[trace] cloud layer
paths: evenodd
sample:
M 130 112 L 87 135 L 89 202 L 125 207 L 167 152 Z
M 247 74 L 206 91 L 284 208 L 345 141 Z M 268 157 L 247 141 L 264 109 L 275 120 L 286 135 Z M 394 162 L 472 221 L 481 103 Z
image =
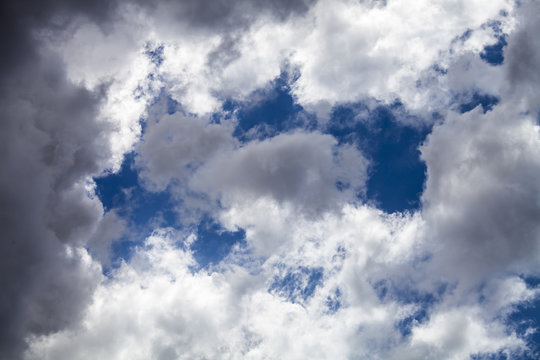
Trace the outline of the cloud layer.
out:
M 539 108 L 540 44 L 537 39 L 539 5 L 533 1 L 297 1 L 259 2 L 161 1 L 152 5 L 128 0 L 86 5 L 46 1 L 36 5 L 24 2 L 2 4 L 2 37 L 12 50 L 2 57 L 0 93 L 0 224 L 4 234 L 0 249 L 0 359 L 263 359 L 466 359 L 476 355 L 534 359 L 539 350 L 530 340 L 539 324 L 533 321 L 525 331 L 510 321 L 519 308 L 537 302 L 540 255 L 540 169 Z M 383 109 L 404 129 L 430 129 L 418 152 L 427 169 L 419 207 L 387 214 L 368 197 L 369 180 L 377 166 L 385 166 L 385 158 L 366 155 L 367 136 L 390 136 L 374 109 Z M 138 224 L 130 200 L 135 191 L 142 200 L 165 196 L 175 215 L 168 223 L 156 217 Z M 196 254 L 204 237 L 232 234 L 229 249 L 211 264 L 198 264 Z M 281 127 L 254 111 L 250 130 L 241 129 L 243 116 L 267 103 L 266 112 L 280 117 L 279 93 L 289 98 L 295 111 L 279 121 L 295 125 Z M 374 130 L 345 135 L 328 127 L 341 105 L 351 109 L 347 127 Z M 116 179 L 126 201 L 119 206 L 97 190 L 97 180 Z M 502 63 L 486 61 L 486 47 L 495 48 L 502 43 Z M 137 179 L 124 188 L 117 172 L 127 165 Z

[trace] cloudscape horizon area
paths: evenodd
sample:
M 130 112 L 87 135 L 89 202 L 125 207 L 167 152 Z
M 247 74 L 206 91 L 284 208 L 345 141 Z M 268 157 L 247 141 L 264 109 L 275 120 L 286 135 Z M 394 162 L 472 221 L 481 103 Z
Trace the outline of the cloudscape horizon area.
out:
M 99 0 L 90 2 L 18 0 L 0 4 L 0 35 L 6 46 L 0 61 L 0 224 L 3 230 L 0 253 L 0 360 L 353 359 L 507 359 L 540 359 L 540 82 L 540 2 L 532 0 L 301 0 L 175 1 Z

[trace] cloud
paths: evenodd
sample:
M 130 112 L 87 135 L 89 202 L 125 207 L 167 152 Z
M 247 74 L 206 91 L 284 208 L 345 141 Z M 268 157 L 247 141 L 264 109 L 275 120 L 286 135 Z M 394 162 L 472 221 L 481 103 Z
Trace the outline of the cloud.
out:
M 279 135 L 263 141 L 255 141 L 232 152 L 223 152 L 206 163 L 195 175 L 191 182 L 191 187 L 195 190 L 210 194 L 220 199 L 225 207 L 240 203 L 250 202 L 259 198 L 268 197 L 280 203 L 287 203 L 307 212 L 320 212 L 339 206 L 341 201 L 354 201 L 356 194 L 363 191 L 366 174 L 367 162 L 355 148 L 350 146 L 338 147 L 335 139 L 331 136 L 318 133 L 298 133 Z M 343 185 L 341 192 L 336 185 L 339 181 Z
M 123 2 L 116 7 L 114 24 L 104 28 L 81 21 L 72 26 L 73 36 L 58 37 L 52 42 L 62 49 L 70 73 L 77 74 L 77 78 L 91 84 L 97 75 L 129 70 L 131 82 L 126 84 L 125 75 L 114 74 L 118 80 L 134 92 L 138 82 L 147 83 L 140 71 L 156 75 L 160 80 L 154 86 L 163 87 L 190 112 L 204 115 L 218 110 L 222 99 L 230 97 L 241 99 L 275 79 L 284 70 L 298 70 L 299 77 L 293 77 L 292 90 L 299 104 L 314 110 L 329 104 L 374 99 L 388 103 L 398 100 L 416 111 L 428 114 L 433 111 L 444 111 L 451 88 L 444 74 L 432 70 L 437 66 L 445 70 L 456 57 L 469 52 L 480 54 L 484 47 L 496 42 L 498 34 L 489 25 L 497 21 L 505 32 L 513 27 L 512 2 L 504 0 L 494 1 L 456 1 L 446 4 L 423 1 L 413 4 L 396 2 L 350 1 L 331 2 L 327 1 L 310 2 L 296 1 L 286 3 L 242 1 L 232 4 L 183 1 L 179 3 L 163 1 L 152 6 Z M 163 46 L 163 55 L 158 69 L 145 69 L 136 58 L 147 43 Z
M 519 98 L 514 101 L 519 101 L 520 95 L 527 103 L 526 111 L 537 112 L 540 105 L 540 94 L 538 94 L 538 70 L 540 67 L 540 45 L 538 39 L 532 36 L 538 29 L 538 25 L 535 19 L 540 9 L 536 3 L 532 2 L 524 2 L 518 12 L 517 20 L 520 26 L 509 37 L 508 47 L 504 51 L 507 78 L 509 87 L 507 89 L 509 95 L 513 93 Z
M 100 22 L 105 20 L 107 6 L 88 7 L 59 3 L 21 3 L 3 4 L 5 8 L 2 35 L 9 34 L 10 39 L 6 43 L 14 45 L 2 60 L 2 73 L 0 110 L 3 119 L 0 125 L 0 152 L 2 160 L 0 164 L 0 224 L 3 234 L 0 259 L 1 266 L 0 279 L 3 294 L 0 304 L 0 315 L 2 326 L 0 337 L 0 358 L 20 359 L 28 336 L 53 333 L 77 321 L 101 278 L 101 266 L 84 250 L 84 244 L 93 232 L 103 213 L 101 202 L 93 194 L 91 176 L 98 174 L 110 165 L 109 159 L 113 152 L 109 144 L 110 123 L 95 121 L 106 93 L 103 85 L 90 90 L 72 83 L 66 76 L 61 58 L 40 45 L 37 32 L 46 27 L 59 33 L 64 27 L 63 22 L 54 30 L 50 27 L 54 21 L 62 21 L 65 14 L 86 16 Z
M 16 359 L 28 333 L 42 334 L 58 330 L 76 319 L 100 277 L 99 267 L 81 247 L 85 234 L 92 231 L 103 210 L 98 199 L 88 197 L 87 177 L 98 172 L 110 152 L 103 145 L 105 126 L 93 121 L 102 95 L 73 85 L 65 79 L 55 56 L 44 56 L 35 60 L 33 67 L 11 73 L 3 78 L 0 108 L 4 117 L 1 126 L 1 150 L 2 157 L 0 182 L 1 186 L 1 225 L 4 235 L 1 254 L 3 294 L 0 309 L 2 320 L 1 357 Z
M 160 116 L 156 122 L 148 122 L 147 129 L 139 146 L 136 162 L 138 167 L 142 169 L 140 175 L 147 187 L 155 191 L 163 190 L 173 182 L 186 183 L 193 173 L 201 166 L 220 153 L 231 151 L 236 145 L 236 141 L 232 135 L 234 128 L 229 124 L 209 124 L 207 119 L 185 116 L 177 114 Z
M 283 248 L 274 250 L 273 255 L 251 268 L 231 262 L 222 265 L 221 269 L 192 271 L 191 266 L 196 262 L 187 246 L 197 234 L 184 234 L 168 229 L 156 230 L 136 252 L 130 262 L 124 264 L 94 292 L 92 303 L 79 324 L 50 336 L 33 338 L 26 358 L 82 359 L 98 356 L 107 356 L 112 359 L 128 356 L 132 358 L 263 358 L 301 359 L 306 353 L 315 358 L 369 358 L 375 354 L 382 358 L 460 358 L 469 354 L 522 349 L 524 343 L 513 334 L 508 334 L 498 316 L 513 304 L 531 298 L 535 294 L 525 288 L 522 280 L 517 278 L 495 283 L 489 293 L 516 294 L 511 297 L 500 297 L 487 301 L 487 309 L 475 304 L 455 305 L 451 295 L 432 312 L 431 318 L 422 323 L 413 323 L 411 335 L 405 338 L 397 325 L 415 314 L 417 307 L 414 302 L 404 301 L 397 292 L 381 297 L 373 285 L 382 278 L 394 278 L 403 271 L 402 265 L 414 262 L 422 225 L 421 217 L 390 216 L 368 207 L 346 207 L 342 215 L 330 216 L 323 220 L 291 220 L 282 233 L 290 238 Z M 287 274 L 298 274 L 299 268 L 303 273 L 315 268 L 321 275 L 320 281 L 300 298 L 287 296 L 288 286 L 297 286 L 287 282 Z M 338 297 L 337 305 L 329 304 L 332 297 Z
M 538 290 L 523 279 L 538 274 L 540 235 L 540 177 L 537 74 L 540 45 L 536 39 L 538 4 L 531 2 L 498 1 L 322 1 L 314 2 L 160 2 L 150 5 L 128 1 L 85 5 L 48 1 L 35 5 L 26 2 L 3 4 L 2 38 L 14 46 L 1 60 L 0 109 L 0 223 L 5 239 L 0 246 L 0 357 L 10 359 L 175 358 L 463 358 L 500 352 L 509 355 L 527 351 L 524 338 L 506 323 L 517 306 L 538 297 Z M 256 139 L 236 137 L 237 109 L 281 75 L 296 106 L 328 115 L 334 104 L 365 102 L 367 107 L 398 103 L 409 121 L 436 123 L 420 150 L 428 171 L 420 210 L 390 214 L 363 202 L 370 166 L 358 148 L 324 132 L 324 118 L 311 126 Z M 133 151 L 138 179 L 146 190 L 165 193 L 182 219 L 173 228 L 156 228 L 134 250 L 131 259 L 111 259 L 111 244 L 129 234 L 128 221 L 119 209 L 105 211 L 92 178 L 118 171 L 126 153 Z M 245 242 L 237 243 L 219 263 L 200 268 L 191 251 L 201 213 L 229 231 L 245 230 Z M 485 62 L 480 53 L 505 35 L 504 62 L 496 66 Z M 463 103 L 484 94 L 494 97 L 490 107 L 469 110 Z M 101 269 L 119 263 L 104 277 Z
M 152 17 L 159 18 L 165 18 L 167 25 L 174 24 L 178 24 L 186 26 L 189 28 L 198 27 L 210 32 L 218 30 L 221 32 L 233 31 L 238 28 L 246 27 L 261 17 L 271 17 L 281 21 L 285 20 L 291 16 L 305 13 L 315 1 L 311 0 L 299 0 L 287 1 L 281 0 L 269 2 L 263 1 L 240 1 L 232 3 L 224 1 L 220 1 L 216 2 L 207 0 L 199 1 L 192 0 L 179 2 L 165 0 L 151 5 L 141 2 L 142 5 L 149 8 Z
M 540 148 L 536 118 L 519 110 L 513 101 L 504 101 L 485 114 L 479 107 L 465 114 L 450 114 L 443 123 L 435 127 L 422 149 L 422 156 L 427 165 L 428 177 L 423 195 L 424 212 L 432 237 L 437 245 L 444 264 L 443 272 L 456 275 L 461 280 L 482 278 L 511 269 L 520 273 L 530 271 L 529 264 L 538 262 L 540 231 L 537 220 L 540 215 L 539 197 L 540 163 L 537 155 Z

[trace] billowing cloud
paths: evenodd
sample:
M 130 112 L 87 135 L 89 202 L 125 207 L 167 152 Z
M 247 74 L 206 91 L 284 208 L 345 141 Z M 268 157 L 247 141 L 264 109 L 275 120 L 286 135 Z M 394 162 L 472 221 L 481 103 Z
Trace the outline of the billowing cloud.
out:
M 481 107 L 463 115 L 451 114 L 444 123 L 434 129 L 422 151 L 428 166 L 428 178 L 423 196 L 426 217 L 433 232 L 433 238 L 440 242 L 442 256 L 446 258 L 445 272 L 459 274 L 459 278 L 471 277 L 491 275 L 510 266 L 516 266 L 514 271 L 523 272 L 520 262 L 538 261 L 538 251 L 540 244 L 540 229 L 537 219 L 540 214 L 539 199 L 540 162 L 537 155 L 540 149 L 540 140 L 535 119 L 517 112 L 513 104 L 502 104 L 483 115 Z
M 367 164 L 361 154 L 352 147 L 337 147 L 336 140 L 330 136 L 317 133 L 293 133 L 279 136 L 259 142 L 255 141 L 233 152 L 223 152 L 209 161 L 200 169 L 192 180 L 192 188 L 220 198 L 225 206 L 232 204 L 250 202 L 259 198 L 269 197 L 280 203 L 289 203 L 301 210 L 320 212 L 335 207 L 342 200 L 354 201 L 356 194 L 362 191 L 366 174 Z
M 2 158 L 0 175 L 1 223 L 3 234 L 0 276 L 3 296 L 0 305 L 0 312 L 3 324 L 0 339 L 0 358 L 17 358 L 27 334 L 42 334 L 57 331 L 77 319 L 78 314 L 88 302 L 90 296 L 101 277 L 99 264 L 95 263 L 82 246 L 103 213 L 101 202 L 97 198 L 87 196 L 92 193 L 87 177 L 100 171 L 110 153 L 106 140 L 107 124 L 96 122 L 95 118 L 102 95 L 76 86 L 66 80 L 55 56 L 44 56 L 35 60 L 34 68 L 14 72 L 3 78 L 2 99 L 0 103 L 3 119 L 0 125 Z
M 209 124 L 205 119 L 201 119 L 175 114 L 160 117 L 158 122 L 154 123 L 149 122 L 147 130 L 143 137 L 138 151 L 139 155 L 137 162 L 138 166 L 142 168 L 141 176 L 147 186 L 154 190 L 163 190 L 172 183 L 185 183 L 199 167 L 220 153 L 230 151 L 236 146 L 236 141 L 232 135 L 233 128 L 227 124 Z

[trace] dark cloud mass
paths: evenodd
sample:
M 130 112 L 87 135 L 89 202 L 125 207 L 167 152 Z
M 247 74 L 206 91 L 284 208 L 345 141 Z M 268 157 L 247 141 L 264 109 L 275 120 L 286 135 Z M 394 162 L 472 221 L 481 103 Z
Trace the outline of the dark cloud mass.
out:
M 166 11 L 174 18 L 181 21 L 185 21 L 193 26 L 207 28 L 214 32 L 217 28 L 231 30 L 248 25 L 261 15 L 269 15 L 280 20 L 286 20 L 289 16 L 305 13 L 316 0 L 273 0 L 269 1 L 259 0 L 246 0 L 236 1 L 220 0 L 216 1 L 210 0 L 194 0 L 180 1 L 165 0 L 155 3 L 141 2 L 141 5 L 149 8 L 157 12 Z
M 99 95 L 72 85 L 64 79 L 54 60 L 41 58 L 37 68 L 12 73 L 13 78 L 4 78 L 0 108 L 4 117 L 1 124 L 1 204 L 3 237 L 1 255 L 2 301 L 1 305 L 2 329 L 1 346 L 3 358 L 15 358 L 26 335 L 47 333 L 60 329 L 74 319 L 99 280 L 99 270 L 77 250 L 69 247 L 80 245 L 85 234 L 93 228 L 101 215 L 101 203 L 87 199 L 83 177 L 96 173 L 100 169 L 99 161 L 108 155 L 102 152 L 104 139 L 95 118 Z
M 2 2 L 2 43 L 8 45 L 1 63 L 0 108 L 2 119 L 0 126 L 0 222 L 3 232 L 0 253 L 0 279 L 2 294 L 0 304 L 0 359 L 18 359 L 25 346 L 25 337 L 32 335 L 47 334 L 61 329 L 76 320 L 100 279 L 100 269 L 78 247 L 97 223 L 102 211 L 100 203 L 86 197 L 85 177 L 101 172 L 102 162 L 109 157 L 105 124 L 96 123 L 96 118 L 103 92 L 94 92 L 72 84 L 65 76 L 62 60 L 55 55 L 43 52 L 34 34 L 46 28 L 55 30 L 57 16 L 70 18 L 79 14 L 100 20 L 106 17 L 107 2 L 96 2 L 94 7 L 65 2 Z
M 94 1 L 90 2 L 80 1 L 47 0 L 38 2 L 25 0 L 21 1 L 3 1 L 0 7 L 0 17 L 1 41 L 9 50 L 4 52 L 0 60 L 0 69 L 3 73 L 8 72 L 15 68 L 22 68 L 29 65 L 37 60 L 39 47 L 39 41 L 35 38 L 36 32 L 45 30 L 60 31 L 78 16 L 84 17 L 99 24 L 104 24 L 111 16 L 115 7 L 116 1 Z

